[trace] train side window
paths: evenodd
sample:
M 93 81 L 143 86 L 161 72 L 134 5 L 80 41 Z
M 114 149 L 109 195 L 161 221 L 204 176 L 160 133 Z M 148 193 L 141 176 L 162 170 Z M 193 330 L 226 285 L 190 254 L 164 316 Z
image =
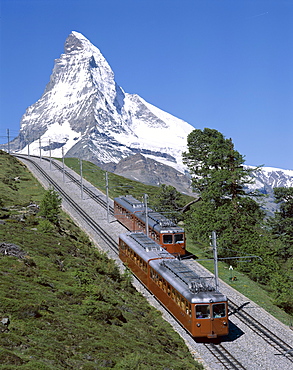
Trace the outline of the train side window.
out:
M 196 318 L 210 318 L 210 306 L 208 305 L 196 305 L 195 310 L 196 308 Z
M 175 234 L 174 237 L 174 243 L 183 243 L 184 241 L 183 234 Z
M 185 299 L 181 297 L 181 306 L 182 310 L 184 310 L 185 312 L 186 308 L 186 303 Z
M 163 281 L 163 288 L 164 292 L 167 292 L 167 283 L 164 279 Z
M 191 304 L 188 302 L 187 301 L 186 312 L 191 318 L 191 312 L 192 314 L 191 308 Z
M 172 244 L 173 242 L 173 240 L 172 235 L 168 234 L 164 234 L 166 235 L 163 235 L 163 244 Z
M 151 273 L 151 277 L 153 281 L 157 284 L 158 284 L 158 280 L 159 278 L 157 273 L 152 269 Z
M 221 304 L 214 304 L 213 307 L 213 316 L 214 318 L 218 318 L 225 317 L 226 315 L 226 308 L 224 303 L 219 303 Z

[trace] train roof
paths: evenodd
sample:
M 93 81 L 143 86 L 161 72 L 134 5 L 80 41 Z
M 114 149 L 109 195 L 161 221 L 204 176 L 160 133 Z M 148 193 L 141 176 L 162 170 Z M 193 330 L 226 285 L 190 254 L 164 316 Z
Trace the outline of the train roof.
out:
M 177 259 L 154 241 L 141 232 L 130 232 L 125 234 L 120 234 L 119 238 L 125 242 L 136 253 L 144 260 L 159 274 L 183 296 L 191 303 L 207 303 L 223 301 L 227 300 L 226 296 L 215 290 L 212 284 L 213 278 L 205 277 L 201 277 L 198 275 L 181 261 Z
M 119 237 L 122 240 L 138 255 L 145 261 L 147 262 L 152 259 L 170 258 L 174 258 L 173 256 L 153 240 L 145 235 L 144 233 L 140 232 L 130 232 L 125 234 L 120 234 Z
M 174 222 L 158 212 L 154 211 L 148 207 L 147 212 L 148 210 L 148 223 L 150 227 L 158 231 L 173 232 L 184 232 L 184 229 L 176 225 Z M 121 196 L 114 199 L 115 202 L 119 204 L 130 212 L 135 214 L 138 218 L 145 222 L 146 222 L 146 218 L 145 205 L 131 195 L 127 195 L 125 196 Z
M 227 300 L 226 296 L 216 290 L 212 284 L 214 277 L 202 277 L 198 275 L 182 262 L 176 259 L 168 260 L 163 258 L 162 260 L 150 261 L 150 266 L 168 282 L 191 303 L 207 303 L 223 301 Z

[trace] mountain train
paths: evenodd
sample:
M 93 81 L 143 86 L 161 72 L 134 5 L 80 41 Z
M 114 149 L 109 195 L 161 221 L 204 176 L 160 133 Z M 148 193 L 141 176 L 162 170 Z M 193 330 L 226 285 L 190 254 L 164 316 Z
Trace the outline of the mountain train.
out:
M 114 198 L 114 214 L 118 221 L 126 227 L 130 231 L 141 231 L 146 234 L 147 229 L 146 224 L 148 225 L 148 236 L 156 242 L 170 253 L 179 256 L 184 256 L 186 253 L 185 233 L 184 229 L 180 227 L 164 216 L 148 207 L 146 208 L 143 202 L 136 199 L 131 195 L 127 195 Z
M 206 278 L 200 277 L 193 271 L 154 241 L 141 232 L 131 232 L 119 235 L 119 257 L 130 269 L 136 276 L 157 298 L 166 308 L 194 338 L 217 338 L 228 334 L 229 329 L 228 320 L 228 315 L 227 298 L 208 283 Z

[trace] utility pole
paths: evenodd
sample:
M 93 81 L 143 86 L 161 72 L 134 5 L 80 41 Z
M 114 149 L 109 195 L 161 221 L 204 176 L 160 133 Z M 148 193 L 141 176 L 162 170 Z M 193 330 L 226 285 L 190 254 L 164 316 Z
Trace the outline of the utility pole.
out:
M 80 157 L 80 175 L 81 191 L 81 198 L 83 201 L 83 169 L 82 164 L 82 160 Z
M 218 265 L 217 248 L 216 237 L 216 233 L 214 230 L 212 233 L 212 244 L 213 248 L 214 266 L 215 284 L 215 288 L 217 292 L 219 287 L 218 274 Z
M 149 237 L 149 232 L 148 217 L 148 210 L 147 201 L 148 195 L 146 194 L 144 194 L 145 211 L 146 222 L 145 223 L 146 232 L 146 236 Z
M 49 150 L 50 164 L 50 171 L 51 169 L 52 160 L 51 155 L 51 141 L 49 138 Z
M 63 179 L 63 183 L 65 180 L 65 176 L 64 161 L 64 147 L 62 147 L 62 165 Z
M 108 178 L 108 174 L 107 170 L 105 174 L 106 184 L 106 195 L 107 211 L 107 221 L 109 224 L 109 185 Z
M 10 154 L 10 140 L 9 129 L 7 129 L 7 133 L 8 147 L 8 154 Z
M 41 155 L 41 138 L 39 138 L 39 151 L 40 155 L 39 153 L 40 158 L 40 162 L 42 158 Z

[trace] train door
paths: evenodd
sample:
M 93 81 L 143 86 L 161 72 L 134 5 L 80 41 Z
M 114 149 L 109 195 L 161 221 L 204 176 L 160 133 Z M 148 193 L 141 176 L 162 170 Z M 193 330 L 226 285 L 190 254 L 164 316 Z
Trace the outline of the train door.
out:
M 212 332 L 211 312 L 211 308 L 210 304 L 197 304 L 195 307 L 196 326 L 198 329 L 198 336 L 209 336 Z
M 228 334 L 228 323 L 227 308 L 226 303 L 214 303 L 216 304 L 212 304 L 212 330 L 213 332 L 218 334 L 219 335 L 224 335 Z

